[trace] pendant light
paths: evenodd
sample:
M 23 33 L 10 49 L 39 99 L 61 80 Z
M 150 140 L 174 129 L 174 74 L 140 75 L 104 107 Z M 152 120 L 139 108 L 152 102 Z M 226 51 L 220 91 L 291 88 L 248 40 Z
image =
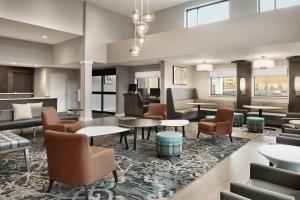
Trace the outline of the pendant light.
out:
M 275 65 L 275 61 L 272 59 L 268 59 L 264 56 L 261 56 L 263 57 L 259 59 L 255 59 L 253 62 L 253 68 L 260 69 L 266 69 L 273 68 Z
M 199 72 L 205 71 L 209 72 L 213 70 L 213 65 L 205 62 L 205 60 L 203 63 L 199 64 L 197 64 L 197 71 L 201 71 Z
M 139 56 L 142 50 L 141 49 L 138 45 L 137 47 L 136 39 L 137 41 L 136 36 L 136 25 L 135 28 L 135 35 L 134 42 L 135 40 L 134 45 L 129 51 L 130 55 L 134 57 L 135 57 Z
M 136 24 L 139 22 L 139 16 L 140 14 L 137 8 L 136 0 L 135 1 L 135 8 L 133 12 L 132 11 L 132 15 L 133 23 Z
M 144 21 L 148 23 L 153 21 L 155 17 L 154 13 L 150 11 L 149 4 L 149 0 L 147 0 L 147 10 L 144 14 L 143 19 L 144 17 Z
M 145 21 L 144 20 L 143 14 L 144 10 L 143 1 L 145 0 L 141 0 L 141 17 L 140 21 L 136 24 L 136 30 L 140 37 L 142 37 L 146 34 L 149 29 L 149 27 Z
M 140 37 L 139 35 L 138 40 L 139 46 L 142 47 L 144 46 L 145 38 L 146 37 Z

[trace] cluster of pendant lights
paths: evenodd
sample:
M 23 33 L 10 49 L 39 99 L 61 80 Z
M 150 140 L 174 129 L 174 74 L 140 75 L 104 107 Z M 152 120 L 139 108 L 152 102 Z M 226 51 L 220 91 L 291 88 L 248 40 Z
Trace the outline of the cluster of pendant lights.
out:
M 149 29 L 148 23 L 152 22 L 154 20 L 155 16 L 150 10 L 149 7 L 149 0 L 147 0 L 147 8 L 145 12 L 144 11 L 144 0 L 140 0 L 140 4 L 141 8 L 139 11 L 137 8 L 137 0 L 135 0 L 135 8 L 132 14 L 132 17 L 135 29 L 134 31 L 135 31 L 134 45 L 129 51 L 130 55 L 133 56 L 139 56 L 142 51 L 142 48 L 144 44 L 145 40 L 145 36 Z

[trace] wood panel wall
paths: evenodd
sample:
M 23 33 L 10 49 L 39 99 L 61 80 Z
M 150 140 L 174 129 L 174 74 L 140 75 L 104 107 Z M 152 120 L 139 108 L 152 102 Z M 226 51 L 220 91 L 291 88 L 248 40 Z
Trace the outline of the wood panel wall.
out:
M 239 61 L 234 61 L 231 63 L 236 63 L 237 67 L 237 109 L 246 109 L 242 107 L 244 106 L 242 105 L 250 105 L 251 103 L 251 89 L 252 85 L 251 83 L 252 67 L 252 63 L 249 61 L 241 60 L 237 60 Z M 240 88 L 240 78 L 245 78 L 246 86 L 246 90 L 244 95 L 241 93 Z
M 15 92 L 26 93 L 33 93 L 34 87 L 34 68 L 5 66 L 0 66 L 0 93 L 11 93 Z
M 295 76 L 300 76 L 300 56 L 293 56 L 295 57 L 290 57 L 288 58 L 289 64 L 289 71 L 288 69 L 289 77 L 289 112 L 300 112 L 300 96 L 296 96 L 294 85 L 294 82 Z

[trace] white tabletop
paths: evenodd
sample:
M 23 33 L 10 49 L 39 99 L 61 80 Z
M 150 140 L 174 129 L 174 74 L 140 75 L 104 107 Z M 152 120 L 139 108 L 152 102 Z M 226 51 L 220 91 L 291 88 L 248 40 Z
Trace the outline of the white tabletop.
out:
M 272 144 L 270 145 L 265 145 L 259 148 L 258 151 L 261 154 L 277 167 L 297 172 L 300 172 L 300 147 L 296 146 L 279 144 Z
M 279 110 L 284 108 L 282 107 L 269 106 L 265 106 L 253 105 L 245 105 L 242 107 L 246 108 L 255 109 L 270 110 L 279 109 Z
M 88 136 L 88 137 L 101 136 L 115 134 L 128 131 L 131 129 L 129 129 L 116 126 L 92 126 L 90 127 L 86 127 L 79 130 L 75 133 L 82 134 L 84 134 Z
M 201 105 L 199 106 L 204 105 L 218 105 L 215 103 L 209 103 L 199 102 L 196 102 L 192 103 L 186 103 L 189 105 Z
M 288 122 L 296 126 L 300 126 L 300 120 L 291 120 Z
M 189 124 L 190 122 L 187 120 L 161 120 L 161 126 L 174 127 L 179 126 L 177 127 L 181 126 L 185 126 Z

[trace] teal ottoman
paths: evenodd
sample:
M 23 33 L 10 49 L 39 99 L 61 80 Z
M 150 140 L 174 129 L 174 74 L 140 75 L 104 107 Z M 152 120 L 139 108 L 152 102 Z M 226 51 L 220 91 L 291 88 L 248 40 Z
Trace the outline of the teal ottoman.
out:
M 264 128 L 265 123 L 265 119 L 261 117 L 247 117 L 247 125 L 249 132 L 255 132 L 262 133 Z
M 238 126 L 241 127 L 244 123 L 244 114 L 242 113 L 234 113 L 234 117 L 233 124 Z
M 156 137 L 157 149 L 157 153 L 158 157 L 166 156 L 167 157 L 178 156 L 181 154 L 182 148 L 182 133 L 177 132 L 165 131 L 166 132 L 161 132 L 157 133 Z

